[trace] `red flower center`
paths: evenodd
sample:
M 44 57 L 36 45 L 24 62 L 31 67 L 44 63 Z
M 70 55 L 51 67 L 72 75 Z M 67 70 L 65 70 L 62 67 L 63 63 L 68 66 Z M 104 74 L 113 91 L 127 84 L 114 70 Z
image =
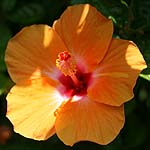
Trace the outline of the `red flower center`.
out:
M 66 89 L 61 92 L 63 95 L 71 97 L 75 95 L 80 96 L 86 95 L 87 93 L 87 89 L 91 79 L 91 73 L 82 73 L 81 71 L 77 71 L 76 74 L 75 74 L 79 82 L 77 83 L 79 84 L 75 84 L 71 77 L 70 76 L 66 76 L 63 74 L 62 73 L 58 79 L 62 84 L 65 88 Z
M 60 89 L 61 94 L 71 97 L 75 95 L 79 96 L 83 96 L 83 95 L 87 94 L 87 89 L 91 79 L 91 73 L 86 73 L 82 72 L 76 64 L 74 60 L 71 56 L 71 54 L 66 51 L 65 52 L 61 52 L 58 56 L 58 59 L 56 61 L 56 66 L 57 66 L 60 71 L 61 69 L 62 74 L 58 77 L 58 79 L 62 84 L 65 88 L 65 90 Z

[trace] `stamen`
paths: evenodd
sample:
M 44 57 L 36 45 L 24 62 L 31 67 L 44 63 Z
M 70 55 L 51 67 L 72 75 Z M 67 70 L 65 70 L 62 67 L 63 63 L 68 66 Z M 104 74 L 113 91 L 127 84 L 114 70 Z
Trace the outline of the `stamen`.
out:
M 77 85 L 79 85 L 79 81 L 76 76 L 77 75 L 75 75 L 77 71 L 75 62 L 71 56 L 71 54 L 69 52 L 65 51 L 60 53 L 59 52 L 58 59 L 56 59 L 56 65 L 61 72 L 66 76 L 70 76 L 73 82 Z

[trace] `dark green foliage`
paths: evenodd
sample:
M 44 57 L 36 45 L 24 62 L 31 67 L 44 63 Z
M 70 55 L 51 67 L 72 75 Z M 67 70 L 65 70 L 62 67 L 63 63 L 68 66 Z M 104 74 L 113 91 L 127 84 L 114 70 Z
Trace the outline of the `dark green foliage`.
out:
M 17 23 L 22 25 L 31 24 L 40 20 L 44 17 L 44 9 L 40 4 L 34 3 L 29 3 L 31 4 L 26 4 L 22 6 L 21 6 L 15 10 L 8 16 L 8 20 L 13 21 L 11 22 Z
M 114 37 L 132 40 L 137 44 L 145 59 L 147 63 L 148 68 L 143 71 L 137 81 L 137 83 L 134 89 L 135 96 L 133 101 L 128 102 L 125 106 L 126 123 L 123 129 L 116 139 L 113 142 L 106 146 L 101 146 L 97 144 L 90 142 L 80 142 L 74 145 L 72 148 L 65 145 L 55 136 L 54 136 L 46 141 L 36 141 L 22 137 L 22 136 L 15 133 L 13 135 L 7 142 L 5 145 L 0 145 L 0 150 L 72 150 L 139 150 L 149 150 L 150 148 L 150 90 L 150 22 L 150 1 L 148 0 L 69 0 L 27 0 L 1 0 L 0 3 L 0 125 L 5 125 L 12 129 L 12 124 L 5 118 L 6 108 L 6 101 L 5 97 L 13 83 L 9 77 L 6 68 L 4 61 L 4 56 L 7 43 L 10 38 L 15 34 L 23 27 L 32 24 L 37 24 L 39 23 L 52 25 L 53 21 L 57 19 L 60 16 L 67 6 L 72 5 L 84 3 L 88 3 L 94 6 L 107 17 L 112 19 L 114 24 Z

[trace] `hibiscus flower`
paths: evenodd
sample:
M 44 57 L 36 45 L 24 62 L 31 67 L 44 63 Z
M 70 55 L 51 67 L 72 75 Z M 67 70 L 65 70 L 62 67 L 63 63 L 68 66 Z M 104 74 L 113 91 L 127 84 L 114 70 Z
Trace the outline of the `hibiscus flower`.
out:
M 133 42 L 125 40 L 112 38 L 113 30 L 113 25 L 111 20 L 105 17 L 93 7 L 87 4 L 82 4 L 68 7 L 59 19 L 55 21 L 52 27 L 45 25 L 34 25 L 24 28 L 8 42 L 5 58 L 9 73 L 12 79 L 16 84 L 11 90 L 7 96 L 8 106 L 7 116 L 14 125 L 15 131 L 26 137 L 39 140 L 43 140 L 47 139 L 56 133 L 59 138 L 67 145 L 72 145 L 77 142 L 86 140 L 95 142 L 101 144 L 108 144 L 118 135 L 124 124 L 125 119 L 124 112 L 124 103 L 133 98 L 133 89 L 139 74 L 146 66 L 145 62 L 138 48 Z

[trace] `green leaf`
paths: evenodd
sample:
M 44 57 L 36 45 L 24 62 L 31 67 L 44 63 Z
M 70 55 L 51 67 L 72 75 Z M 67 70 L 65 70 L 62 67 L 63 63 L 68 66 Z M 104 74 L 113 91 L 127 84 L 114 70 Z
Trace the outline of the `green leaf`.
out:
M 119 150 L 123 149 L 121 136 L 120 135 L 118 136 L 117 137 L 114 141 L 109 144 L 105 146 L 106 150 Z
M 11 38 L 12 34 L 12 32 L 9 27 L 6 26 L 8 25 L 2 24 L 0 26 L 0 71 L 4 70 L 2 71 L 6 70 L 6 67 L 4 61 L 5 50 L 7 45 L 8 40 Z
M 144 70 L 140 75 L 140 77 L 144 78 L 146 80 L 150 81 L 150 68 L 148 68 Z
M 150 1 L 146 0 L 134 0 L 133 3 L 132 11 L 133 9 L 134 19 L 133 24 L 134 28 L 141 27 L 143 25 L 149 24 L 150 22 L 150 12 L 149 14 Z
M 8 18 L 10 21 L 24 25 L 31 24 L 37 22 L 42 18 L 44 17 L 44 8 L 42 7 L 43 6 L 37 3 L 30 3 L 32 4 L 27 4 L 17 9 L 11 14 L 10 15 Z
M 70 3 L 72 5 L 78 4 L 82 4 L 89 3 L 91 1 L 89 0 L 71 0 Z
M 1 96 L 4 92 L 8 92 L 8 91 L 13 84 L 13 83 L 9 77 L 4 74 L 5 73 L 0 72 L 0 94 Z
M 150 74 L 146 75 L 144 74 L 140 74 L 140 78 L 141 77 L 149 81 L 150 81 Z
M 115 18 L 116 17 L 111 16 L 107 17 L 112 20 L 114 24 L 117 24 L 117 22 Z
M 126 116 L 128 116 L 134 111 L 136 107 L 136 102 L 134 98 L 133 100 L 132 100 L 127 103 L 126 102 L 124 106 L 125 108 L 125 112 Z
M 124 148 L 128 150 L 128 149 L 132 149 L 131 150 L 138 147 L 144 143 L 146 141 L 147 137 L 148 133 L 147 135 L 147 130 L 146 125 L 142 122 L 141 121 L 137 116 L 137 114 L 132 114 L 131 116 L 126 119 L 126 123 L 125 130 L 124 135 L 123 133 Z
M 120 0 L 121 3 L 127 7 L 128 7 L 128 5 L 124 0 Z
M 4 50 L 6 47 L 8 41 L 11 37 L 12 36 L 12 32 L 9 27 L 5 24 L 0 24 L 0 52 L 4 51 Z
M 1 8 L 3 12 L 8 12 L 12 10 L 13 10 L 14 6 L 15 7 L 17 0 L 2 0 L 1 3 Z
M 107 5 L 102 1 L 96 0 L 92 0 L 94 1 L 91 1 L 93 6 L 94 6 L 101 12 L 106 16 L 110 16 L 111 12 L 110 14 L 110 10 L 108 6 L 109 5 Z

